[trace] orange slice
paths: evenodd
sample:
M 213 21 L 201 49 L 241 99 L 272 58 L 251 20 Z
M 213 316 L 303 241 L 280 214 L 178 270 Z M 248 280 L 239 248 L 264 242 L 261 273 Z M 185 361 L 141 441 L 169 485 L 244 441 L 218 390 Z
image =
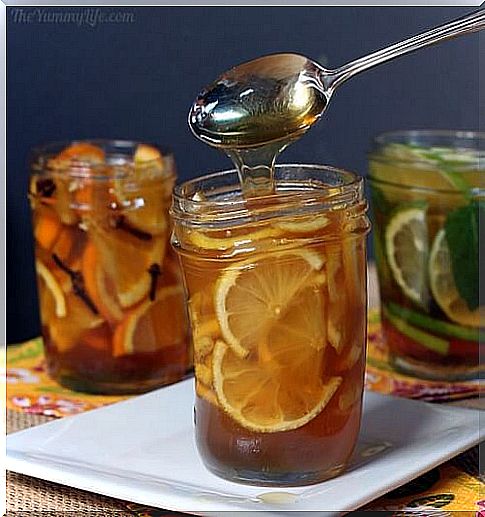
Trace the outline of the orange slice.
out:
M 80 202 L 90 203 L 93 196 L 92 191 L 91 183 L 88 178 L 75 178 L 70 175 L 70 169 L 74 167 L 83 168 L 83 172 L 91 172 L 90 167 L 102 164 L 105 160 L 105 153 L 101 148 L 92 144 L 82 142 L 71 145 L 58 154 L 56 157 L 49 161 L 49 167 L 54 171 L 53 178 L 56 187 L 55 192 L 55 202 L 54 206 L 62 222 L 68 225 L 76 224 L 79 220 L 79 216 L 76 209 Z
M 255 432 L 268 433 L 287 431 L 301 427 L 320 414 L 336 392 L 342 381 L 342 377 L 324 377 L 322 372 L 323 364 L 323 355 L 321 351 L 310 354 L 301 354 L 301 349 L 288 347 L 284 352 L 288 360 L 281 363 L 277 358 L 279 347 L 272 349 L 266 357 L 242 358 L 221 340 L 215 344 L 213 362 L 214 388 L 220 404 L 230 417 L 244 428 Z
M 92 242 L 88 242 L 85 248 L 82 259 L 82 271 L 86 289 L 89 295 L 102 315 L 107 321 L 114 322 L 120 321 L 124 315 L 117 299 L 114 285 L 101 266 L 96 248 Z
M 141 143 L 137 148 L 134 157 L 135 168 L 133 177 L 114 181 L 114 191 L 120 205 L 124 207 L 123 213 L 127 220 L 133 227 L 152 235 L 164 234 L 168 232 L 168 210 L 171 192 L 174 184 L 175 178 L 170 169 L 171 165 L 169 158 L 162 157 L 157 148 Z
M 146 300 L 127 314 L 121 324 L 116 328 L 113 339 L 113 356 L 120 356 L 138 353 L 153 352 L 168 347 L 182 344 L 186 337 L 186 319 L 183 289 L 179 286 L 172 286 L 158 289 L 155 301 Z
M 110 327 L 106 322 L 98 327 L 85 331 L 80 338 L 80 342 L 81 342 L 83 346 L 88 346 L 95 349 L 99 351 L 103 351 L 107 353 L 111 353 L 112 341 L 112 333 Z
M 82 163 L 86 163 L 90 165 L 103 163 L 105 159 L 105 153 L 100 147 L 86 142 L 82 142 L 78 143 L 74 143 L 60 152 L 54 160 L 50 160 L 55 167 L 65 167 L 77 162 Z
M 139 144 L 135 150 L 134 159 L 135 164 L 139 165 L 143 165 L 149 162 L 157 162 L 160 168 L 162 166 L 163 160 L 161 154 L 159 150 L 153 146 L 146 144 Z
M 161 237 L 154 237 L 147 240 L 140 239 L 121 229 L 107 229 L 93 219 L 85 219 L 88 230 L 88 234 L 95 246 L 100 258 L 96 259 L 106 275 L 110 278 L 113 283 L 117 298 L 122 308 L 127 308 L 139 302 L 148 295 L 152 284 L 152 277 L 149 272 L 151 265 L 162 265 L 167 241 Z
M 80 298 L 71 291 L 66 296 L 66 313 L 65 317 L 53 317 L 47 323 L 49 329 L 50 337 L 60 352 L 65 352 L 80 343 L 82 334 L 87 330 L 93 329 L 99 326 L 103 323 L 103 319 L 92 311 Z
M 38 205 L 34 213 L 34 237 L 37 243 L 43 248 L 49 251 L 52 249 L 57 240 L 62 229 L 62 225 L 55 211 L 50 207 L 43 205 Z

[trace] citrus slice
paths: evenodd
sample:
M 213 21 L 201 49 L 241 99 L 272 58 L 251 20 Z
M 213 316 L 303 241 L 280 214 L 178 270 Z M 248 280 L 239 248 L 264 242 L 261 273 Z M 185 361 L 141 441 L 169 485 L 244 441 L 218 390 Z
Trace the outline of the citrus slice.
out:
M 323 259 L 316 253 L 309 250 L 296 250 L 283 252 L 256 260 L 250 259 L 235 264 L 225 269 L 216 284 L 215 295 L 215 308 L 223 338 L 239 356 L 244 357 L 268 338 L 270 334 L 272 339 L 293 342 L 295 347 L 301 344 L 319 349 L 323 347 L 325 342 L 323 303 L 322 290 L 318 288 L 325 280 L 325 276 L 320 271 L 323 265 Z
M 104 163 L 105 157 L 105 152 L 98 146 L 85 142 L 78 142 L 80 143 L 75 143 L 66 148 L 57 155 L 58 156 L 48 163 L 54 168 L 64 168 L 69 166 L 74 163 L 85 163 L 89 165 Z
M 120 179 L 114 181 L 114 192 L 118 201 L 124 208 L 123 214 L 128 222 L 135 228 L 152 235 L 159 235 L 168 231 L 168 209 L 172 189 L 174 184 L 175 178 L 171 171 L 172 165 L 168 157 L 162 157 L 161 153 L 154 147 L 141 143 L 137 148 L 134 157 L 134 175 L 129 177 Z
M 55 211 L 50 207 L 43 205 L 39 205 L 34 212 L 34 238 L 40 246 L 49 251 L 52 249 L 57 240 L 62 229 L 62 225 Z
M 202 361 L 212 352 L 216 336 L 219 332 L 219 326 L 217 320 L 209 320 L 202 323 L 192 323 L 193 331 L 193 338 L 194 354 L 196 361 Z
M 100 165 L 105 161 L 105 152 L 99 147 L 89 143 L 82 142 L 73 144 L 62 151 L 54 158 L 49 161 L 49 168 L 54 171 L 53 178 L 55 186 L 55 202 L 54 206 L 61 220 L 65 224 L 71 225 L 78 222 L 79 216 L 75 208 L 78 204 L 84 204 L 89 208 L 93 204 L 93 184 L 85 174 L 91 172 L 90 167 Z M 74 167 L 82 170 L 83 178 L 79 179 L 72 176 L 71 171 Z
M 322 378 L 321 370 L 323 354 L 316 352 L 314 354 L 301 356 L 297 347 L 293 349 L 293 362 L 283 365 L 273 358 L 255 359 L 242 358 L 234 352 L 230 346 L 219 340 L 215 346 L 213 360 L 214 387 L 220 405 L 234 420 L 246 429 L 257 432 L 266 433 L 280 432 L 299 428 L 312 420 L 323 410 L 334 394 L 342 381 L 341 377 Z
M 112 331 L 110 325 L 107 323 L 103 323 L 103 324 L 92 329 L 89 329 L 82 333 L 82 336 L 80 337 L 80 341 L 83 347 L 90 347 L 99 351 L 102 351 L 106 353 L 111 353 L 112 341 Z
M 41 261 L 36 260 L 36 270 L 40 280 L 39 290 L 40 294 L 42 319 L 49 320 L 51 311 L 49 308 L 54 308 L 53 312 L 57 318 L 64 318 L 66 315 L 66 303 L 64 294 L 62 288 L 53 274 Z
M 119 302 L 122 308 L 127 308 L 141 301 L 149 292 L 152 285 L 152 276 L 150 272 L 151 265 L 159 266 L 163 261 L 166 245 L 165 239 L 158 237 L 154 237 L 147 240 L 141 239 L 121 229 L 107 229 L 93 219 L 86 219 L 88 234 L 94 244 L 99 255 L 98 261 L 99 265 L 112 282 Z
M 50 319 L 47 323 L 50 336 L 59 351 L 64 352 L 82 342 L 81 336 L 85 331 L 96 328 L 103 323 L 103 319 L 90 308 L 86 304 L 83 300 L 72 291 L 65 296 L 66 304 L 66 316 L 61 318 L 55 317 Z
M 153 146 L 146 144 L 139 144 L 135 150 L 134 159 L 135 164 L 145 164 L 152 161 L 158 162 L 161 167 L 162 164 L 162 158 L 161 154 L 159 150 Z
M 482 306 L 472 311 L 468 308 L 465 300 L 461 298 L 454 280 L 449 249 L 447 244 L 445 230 L 441 229 L 437 234 L 433 242 L 430 255 L 429 266 L 429 273 L 431 289 L 433 296 L 440 307 L 450 320 L 465 326 L 475 327 L 485 326 L 485 307 Z
M 397 211 L 388 223 L 385 232 L 386 251 L 388 260 L 394 279 L 406 296 L 411 300 L 422 307 L 427 308 L 429 301 L 429 294 L 427 276 L 428 248 L 428 240 L 426 216 L 426 210 L 421 207 L 409 207 Z
M 246 233 L 238 235 L 233 235 L 217 237 L 210 236 L 205 233 L 197 231 L 191 231 L 188 236 L 193 245 L 199 248 L 206 249 L 223 251 L 240 246 L 246 246 L 253 242 L 276 237 L 282 235 L 282 231 L 275 227 L 267 227 L 262 229 L 256 230 L 250 233 Z
M 106 320 L 112 322 L 116 322 L 121 320 L 124 315 L 117 299 L 114 283 L 106 274 L 101 266 L 96 248 L 92 242 L 88 242 L 85 248 L 82 258 L 82 272 L 86 289 L 88 293 L 95 305 Z
M 137 353 L 153 352 L 164 348 L 183 344 L 186 337 L 186 320 L 183 289 L 179 286 L 171 286 L 158 289 L 155 301 L 146 300 L 127 314 L 121 324 L 116 328 L 113 338 L 113 356 L 120 356 Z
M 123 182 L 114 182 L 118 185 L 115 189 L 117 197 L 126 207 L 123 213 L 129 223 L 134 227 L 151 235 L 160 235 L 168 232 L 169 222 L 168 208 L 169 202 L 165 192 L 167 187 L 161 181 L 145 183 L 136 193 L 123 192 L 123 188 L 119 185 Z
M 315 232 L 324 228 L 330 224 L 330 220 L 327 216 L 323 215 L 313 215 L 305 217 L 299 219 L 280 222 L 276 226 L 282 230 L 294 233 L 304 233 Z
M 195 374 L 196 378 L 199 382 L 205 386 L 210 388 L 212 385 L 213 375 L 211 367 L 203 363 L 195 363 Z
M 196 378 L 195 384 L 196 388 L 196 394 L 200 397 L 204 399 L 209 402 L 215 406 L 219 406 L 217 398 L 213 390 L 206 385 L 202 383 Z

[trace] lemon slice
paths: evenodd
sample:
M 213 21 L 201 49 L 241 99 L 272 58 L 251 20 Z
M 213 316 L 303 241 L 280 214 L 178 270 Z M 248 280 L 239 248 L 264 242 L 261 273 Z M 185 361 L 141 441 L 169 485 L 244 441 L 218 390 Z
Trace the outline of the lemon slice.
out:
M 387 257 L 394 279 L 406 296 L 411 300 L 422 307 L 427 308 L 429 303 L 429 294 L 427 276 L 428 248 L 428 238 L 426 216 L 426 210 L 420 207 L 411 207 L 400 210 L 390 219 L 385 231 L 385 237 Z
M 209 320 L 202 323 L 192 323 L 193 327 L 193 341 L 195 360 L 204 360 L 212 351 L 215 341 L 215 337 L 219 332 L 219 326 L 217 320 Z
M 330 220 L 326 215 L 322 215 L 300 218 L 302 220 L 294 220 L 281 222 L 276 224 L 277 227 L 285 231 L 293 233 L 306 233 L 315 232 L 324 228 L 330 224 Z
M 429 264 L 429 273 L 431 289 L 433 296 L 440 307 L 450 320 L 463 325 L 474 327 L 485 326 L 485 307 L 479 307 L 472 311 L 468 308 L 465 300 L 461 298 L 454 280 L 449 249 L 447 244 L 445 230 L 441 229 L 435 237 L 431 250 Z
M 321 271 L 324 261 L 317 253 L 307 250 L 296 250 L 272 254 L 268 258 L 250 259 L 237 263 L 225 269 L 216 283 L 215 294 L 215 308 L 223 338 L 239 356 L 243 357 L 256 348 L 272 334 L 272 339 L 293 341 L 296 345 L 303 342 L 317 349 L 322 348 L 325 342 L 323 300 L 321 289 L 314 287 L 325 282 L 325 276 Z
M 280 236 L 282 233 L 280 229 L 273 227 L 269 227 L 257 230 L 250 233 L 224 237 L 212 237 L 204 233 L 197 231 L 192 231 L 188 236 L 193 245 L 199 248 L 206 249 L 223 251 L 243 245 L 246 246 L 253 242 Z
M 155 301 L 147 300 L 137 306 L 128 313 L 121 324 L 116 328 L 113 338 L 113 353 L 115 357 L 137 353 L 152 352 L 166 347 L 182 345 L 186 337 L 186 320 L 183 289 L 179 286 L 171 286 L 157 290 Z
M 57 318 L 64 318 L 66 315 L 66 303 L 64 294 L 60 285 L 52 273 L 40 260 L 36 260 L 36 270 L 41 280 L 40 289 L 41 302 L 45 301 L 46 302 L 41 304 L 41 313 L 48 312 L 48 306 L 52 305 L 46 300 L 44 300 L 48 292 L 54 301 L 54 313 Z M 48 315 L 42 314 L 42 320 L 46 316 L 48 320 Z
M 292 430 L 303 426 L 316 417 L 326 406 L 342 382 L 342 377 L 333 377 L 323 380 L 321 371 L 323 354 L 318 352 L 300 355 L 298 347 L 292 349 L 293 361 L 283 364 L 271 357 L 252 359 L 242 358 L 234 352 L 230 346 L 219 340 L 215 346 L 213 360 L 213 382 L 218 401 L 222 407 L 235 421 L 246 429 L 257 432 L 270 433 Z
M 196 378 L 195 387 L 196 385 L 196 394 L 200 397 L 204 399 L 209 402 L 215 406 L 219 406 L 217 398 L 213 390 L 206 385 L 201 382 Z

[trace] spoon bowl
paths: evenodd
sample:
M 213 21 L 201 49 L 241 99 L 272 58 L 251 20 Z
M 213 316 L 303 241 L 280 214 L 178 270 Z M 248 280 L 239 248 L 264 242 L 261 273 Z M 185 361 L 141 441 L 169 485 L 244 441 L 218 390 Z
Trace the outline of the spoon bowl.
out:
M 274 54 L 244 63 L 226 72 L 199 94 L 189 113 L 189 126 L 197 137 L 211 145 L 223 148 L 241 148 L 250 147 L 299 136 L 308 130 L 324 112 L 328 103 L 329 96 L 319 78 L 324 69 L 306 57 L 295 54 Z

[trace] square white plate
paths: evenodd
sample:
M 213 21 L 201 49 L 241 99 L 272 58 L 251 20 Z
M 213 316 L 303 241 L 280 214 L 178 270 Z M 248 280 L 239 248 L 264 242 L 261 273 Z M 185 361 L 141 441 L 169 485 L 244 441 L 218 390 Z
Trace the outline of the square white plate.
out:
M 485 411 L 441 406 L 366 392 L 363 421 L 358 446 L 349 470 L 343 475 L 320 484 L 304 487 L 279 489 L 246 486 L 221 480 L 206 470 L 198 456 L 193 437 L 193 379 L 188 380 L 126 401 L 15 433 L 7 436 L 7 469 L 85 490 L 156 507 L 204 515 L 217 514 L 221 512 L 262 511 L 279 515 L 293 511 L 327 511 L 336 513 L 353 510 L 412 479 L 479 442 L 483 438 L 480 423 Z

